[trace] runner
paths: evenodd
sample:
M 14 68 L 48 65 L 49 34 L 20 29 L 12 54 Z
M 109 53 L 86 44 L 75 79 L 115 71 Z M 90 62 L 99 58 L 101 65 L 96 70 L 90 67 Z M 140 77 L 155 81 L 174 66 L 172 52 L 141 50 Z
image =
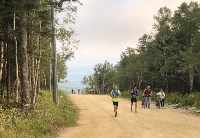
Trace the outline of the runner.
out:
M 137 88 L 135 85 L 130 94 L 131 96 L 131 113 L 132 111 L 133 101 L 135 104 L 135 113 L 137 113 Z
M 119 89 L 118 91 L 116 84 L 114 87 L 113 85 L 113 89 L 110 93 L 111 98 L 112 96 L 112 100 L 114 108 L 115 117 L 117 117 L 117 112 L 119 99 L 118 98 L 121 94 Z

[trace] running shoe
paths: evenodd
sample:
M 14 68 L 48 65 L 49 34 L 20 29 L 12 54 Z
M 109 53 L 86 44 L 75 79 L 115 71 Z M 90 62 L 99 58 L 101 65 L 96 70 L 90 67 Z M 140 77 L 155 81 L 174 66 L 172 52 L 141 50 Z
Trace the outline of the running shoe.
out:
M 117 117 L 117 110 L 115 113 L 115 117 Z

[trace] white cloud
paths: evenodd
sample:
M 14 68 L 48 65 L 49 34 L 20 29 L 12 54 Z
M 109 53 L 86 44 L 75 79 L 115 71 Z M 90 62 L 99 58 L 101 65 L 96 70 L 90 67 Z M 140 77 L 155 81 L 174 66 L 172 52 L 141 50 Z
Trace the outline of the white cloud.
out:
M 152 32 L 152 26 L 154 22 L 153 17 L 161 7 L 167 6 L 169 8 L 173 11 L 183 2 L 190 2 L 190 0 L 86 0 L 82 1 L 83 5 L 79 6 L 75 28 L 79 34 L 78 38 L 80 42 L 78 49 L 75 53 L 75 59 L 73 59 L 67 63 L 69 70 L 69 76 L 71 71 L 84 73 L 88 70 L 93 70 L 94 64 L 101 63 L 107 60 L 112 63 L 115 63 L 120 60 L 120 54 L 128 47 L 136 47 L 138 40 L 142 35 L 146 33 L 148 34 Z M 87 70 L 84 72 L 79 70 Z

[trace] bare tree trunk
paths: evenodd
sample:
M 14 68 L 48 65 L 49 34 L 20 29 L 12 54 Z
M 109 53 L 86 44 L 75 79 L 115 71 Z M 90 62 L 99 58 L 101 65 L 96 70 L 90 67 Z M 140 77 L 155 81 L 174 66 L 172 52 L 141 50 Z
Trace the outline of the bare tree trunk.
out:
M 40 35 L 38 35 L 37 45 L 38 49 L 37 50 L 37 54 L 35 60 L 35 64 L 34 79 L 34 87 L 33 92 L 32 103 L 35 104 L 36 96 L 39 91 L 37 91 L 37 87 L 39 87 L 39 82 L 38 84 L 39 76 L 40 64 L 41 54 L 40 39 Z M 40 30 L 41 28 L 41 21 L 40 23 Z
M 189 64 L 189 69 L 190 69 L 189 74 L 189 78 L 190 90 L 190 94 L 193 90 L 193 85 L 194 77 L 194 73 L 193 68 L 191 64 Z
M 51 79 L 51 70 L 52 66 L 51 63 L 51 59 L 49 62 L 49 91 L 51 91 L 51 82 L 52 84 Z
M 34 78 L 35 82 L 34 80 L 34 88 L 33 92 L 32 103 L 35 104 L 37 94 L 39 91 L 38 86 L 39 88 L 39 75 L 40 63 L 40 59 L 36 59 L 35 63 L 36 61 L 36 68 Z
M 143 67 L 141 62 L 141 60 L 139 64 L 140 66 L 140 70 L 138 72 L 138 81 L 139 81 L 138 86 L 139 90 L 141 87 L 142 79 L 143 75 L 143 71 L 142 73 Z
M 105 81 L 105 74 L 103 74 L 103 80 L 102 89 L 102 93 L 104 93 Z
M 16 65 L 15 76 L 16 78 L 14 86 L 15 100 L 17 103 L 19 99 L 19 76 L 18 71 L 19 73 L 18 60 L 18 51 L 17 53 L 18 49 L 16 37 L 15 36 L 15 51 L 16 49 L 15 54 L 15 67 Z
M 190 94 L 193 90 L 194 76 L 194 64 L 193 66 L 190 62 L 189 65 L 189 78 L 190 90 Z M 194 43 L 194 39 L 196 36 L 194 33 L 193 36 L 191 39 L 191 45 L 189 49 L 189 52 L 191 56 L 194 54 L 193 51 Z M 197 33 L 197 30 L 196 31 Z
M 38 77 L 37 84 L 38 88 L 37 86 L 37 93 L 41 92 L 40 91 L 40 77 Z M 38 76 L 40 76 L 40 71 L 38 71 Z
M 0 43 L 0 89 L 1 95 L 0 93 L 1 97 L 1 101 L 3 97 L 2 85 L 3 83 L 2 84 L 3 80 L 3 58 L 4 56 L 3 57 L 4 53 L 3 55 L 4 51 L 3 47 L 4 49 L 4 44 L 2 40 Z
M 6 59 L 7 59 L 6 63 L 7 62 L 6 66 L 7 64 L 6 69 L 7 72 L 6 77 L 6 81 L 7 87 L 6 85 L 7 91 L 7 102 L 10 102 L 11 97 L 10 99 L 11 93 L 11 82 L 10 84 L 11 78 L 11 74 L 10 67 L 11 69 L 10 64 L 11 64 L 10 61 L 11 63 L 10 56 L 10 51 L 8 47 L 8 46 L 7 42 L 6 44 L 7 50 L 6 48 L 7 54 L 5 55 L 7 55 Z
M 21 54 L 20 52 L 21 58 L 20 57 L 21 63 L 21 82 L 22 98 L 22 103 L 23 107 L 30 108 L 30 89 L 28 77 L 28 61 L 27 44 L 27 19 L 25 6 L 26 2 L 26 0 L 21 0 L 20 5 L 20 18 L 21 16 L 20 23 L 20 36 L 21 40 L 20 47 Z
M 30 66 L 31 70 L 30 75 L 30 80 L 31 84 L 30 86 L 31 88 L 30 87 L 31 91 L 31 104 L 33 104 L 33 100 L 35 95 L 34 96 L 35 91 L 34 91 L 36 86 L 35 85 L 35 55 L 33 54 L 31 58 L 31 62 L 32 62 Z
M 15 101 L 18 102 L 19 98 L 19 76 L 18 71 L 19 73 L 18 62 L 18 46 L 16 37 L 15 33 L 16 29 L 16 20 L 15 5 L 15 0 L 14 1 L 14 9 L 13 18 L 14 16 L 13 23 L 13 30 L 14 36 L 13 34 L 14 38 L 15 52 L 15 69 L 16 67 L 15 73 L 16 81 L 15 79 L 14 87 Z
M 3 41 L 1 42 L 0 43 L 0 81 L 2 81 L 2 77 L 3 63 L 3 55 L 4 49 L 4 45 Z
M 2 67 L 2 71 L 1 86 L 1 99 L 4 100 L 4 92 L 6 84 L 6 72 L 7 74 L 6 69 L 6 65 L 7 63 L 5 57 L 6 59 L 6 53 L 5 53 L 7 48 L 6 45 L 6 43 L 3 43 L 3 47 L 4 51 L 3 49 L 3 53 L 2 57 L 3 55 Z

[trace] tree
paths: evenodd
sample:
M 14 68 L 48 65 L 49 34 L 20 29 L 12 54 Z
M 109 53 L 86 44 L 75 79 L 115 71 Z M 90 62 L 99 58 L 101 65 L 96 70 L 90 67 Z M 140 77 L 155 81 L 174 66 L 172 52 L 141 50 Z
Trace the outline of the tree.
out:
M 20 24 L 20 42 L 20 58 L 21 62 L 20 63 L 21 81 L 22 101 L 22 105 L 27 106 L 29 109 L 30 103 L 30 84 L 28 78 L 28 54 L 27 37 L 27 18 L 25 6 L 26 4 L 26 0 L 21 0 L 20 3 L 20 20 L 21 20 L 19 24 Z
M 51 22 L 49 4 L 53 4 L 46 0 L 42 1 L 43 0 L 28 1 L 10 0 L 8 1 L 2 0 L 0 6 L 0 68 L 0 83 L 1 101 L 5 101 L 8 103 L 14 100 L 25 107 L 29 108 L 30 104 L 34 105 L 36 101 L 36 97 L 41 88 L 47 88 L 47 82 L 51 85 L 51 74 L 50 70 L 51 60 L 51 48 L 50 46 L 51 30 L 50 26 Z M 63 43 L 67 43 L 67 45 L 63 44 L 63 48 L 64 52 L 58 53 L 58 74 L 59 80 L 67 76 L 66 69 L 65 61 L 73 57 L 73 53 L 78 41 L 75 39 L 76 33 L 72 28 L 63 29 L 65 28 L 57 25 L 56 31 L 57 39 Z M 72 24 L 75 20 L 74 16 L 78 7 L 72 4 L 72 1 L 67 0 L 61 1 L 57 1 L 53 3 L 57 11 L 58 12 L 62 12 L 67 11 L 67 16 L 63 19 L 70 21 Z M 65 5 L 64 2 L 68 2 L 70 4 Z M 64 25 L 69 22 L 62 22 Z
M 195 70 L 196 68 L 199 64 L 199 51 L 200 50 L 196 51 L 196 47 L 200 46 L 195 42 L 199 40 L 198 39 L 200 27 L 200 13 L 199 15 L 200 10 L 199 6 L 197 2 L 190 2 L 190 4 L 184 3 L 181 4 L 181 5 L 175 13 L 174 15 L 173 22 L 173 31 L 174 29 L 176 39 L 179 45 L 181 45 L 180 57 L 181 57 L 179 64 L 179 72 L 185 74 L 183 73 L 188 73 L 189 77 L 189 84 L 190 88 L 189 89 L 191 93 L 193 90 L 193 83 L 195 74 Z
M 94 68 L 94 72 L 93 75 L 85 76 L 84 77 L 82 81 L 82 85 L 83 84 L 90 88 L 93 91 L 98 92 L 96 93 L 104 94 L 112 89 L 114 74 L 115 71 L 113 65 L 111 64 L 107 61 L 103 62 L 105 63 L 100 63 L 96 64 Z
M 165 7 L 159 9 L 158 13 L 154 18 L 156 22 L 154 25 L 154 29 L 158 32 L 155 34 L 155 45 L 157 49 L 158 55 L 157 60 L 160 67 L 160 74 L 162 78 L 161 77 L 160 82 L 166 84 L 165 89 L 169 89 L 168 83 L 169 79 L 169 73 L 170 71 L 168 67 L 169 61 L 169 56 L 170 52 L 169 50 L 172 43 L 172 29 L 171 31 L 172 25 L 172 20 L 171 11 L 169 8 Z M 163 78 L 163 82 L 162 80 Z

